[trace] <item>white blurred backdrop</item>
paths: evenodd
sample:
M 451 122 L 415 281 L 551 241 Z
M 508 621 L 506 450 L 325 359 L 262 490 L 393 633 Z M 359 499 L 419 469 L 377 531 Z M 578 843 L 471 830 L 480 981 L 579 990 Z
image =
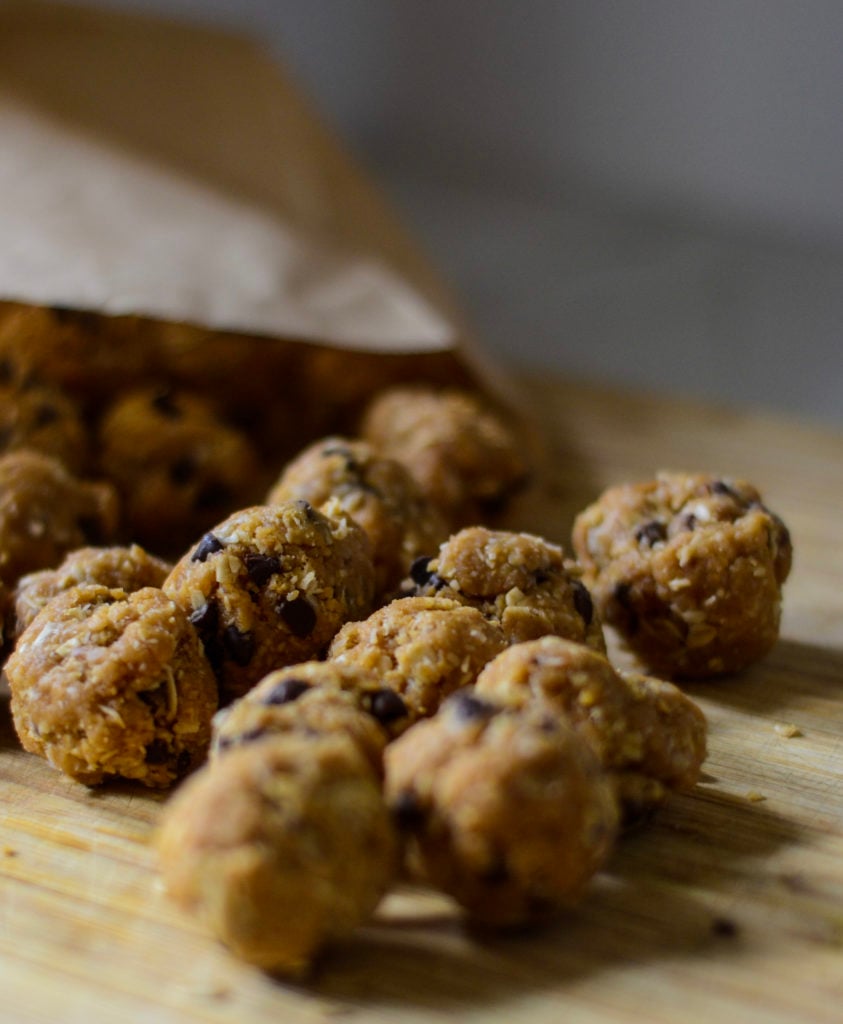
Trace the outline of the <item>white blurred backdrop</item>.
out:
M 843 3 L 829 0 L 393 0 L 99 0 L 101 6 L 142 9 L 251 31 L 287 63 L 330 121 L 378 178 L 460 295 L 488 346 L 506 360 L 577 377 L 773 410 L 843 426 Z

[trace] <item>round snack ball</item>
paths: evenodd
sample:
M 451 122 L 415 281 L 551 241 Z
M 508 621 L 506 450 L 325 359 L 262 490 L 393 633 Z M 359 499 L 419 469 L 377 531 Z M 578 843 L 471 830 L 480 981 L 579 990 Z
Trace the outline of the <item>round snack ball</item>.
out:
M 499 416 L 486 406 L 480 398 L 466 391 L 448 389 L 439 391 L 420 387 L 395 387 L 384 391 L 372 400 L 362 420 L 361 435 L 377 449 L 407 466 L 427 496 L 445 517 L 452 529 L 484 521 L 501 513 L 510 497 L 527 483 L 527 465 L 516 437 Z
M 301 497 L 317 507 L 334 497 L 365 531 L 371 543 L 375 570 L 377 595 L 384 596 L 395 590 L 417 557 L 436 548 L 446 538 L 448 531 L 442 518 L 423 494 L 407 469 L 397 461 L 378 455 L 369 443 L 331 436 L 312 444 L 287 466 L 267 497 L 268 504 Z
M 790 570 L 792 551 L 790 536 L 782 521 L 764 506 L 757 490 L 751 484 L 700 474 L 660 473 L 655 480 L 612 487 L 577 517 L 573 537 L 574 547 L 605 622 L 614 626 L 629 649 L 654 673 L 671 678 L 703 678 L 739 671 L 768 653 L 778 637 L 781 607 L 781 587 Z
M 84 481 L 73 476 L 54 458 L 34 451 L 20 450 L 0 457 L 0 576 L 10 587 L 24 574 L 57 565 L 68 551 L 93 543 L 106 543 L 116 532 L 118 516 L 118 499 L 113 487 L 109 483 Z
M 611 851 L 617 828 L 617 810 L 612 787 L 589 744 L 562 721 L 541 711 L 502 709 L 464 690 L 448 699 L 434 718 L 417 724 L 386 749 L 386 800 L 406 840 L 409 872 L 453 896 L 478 923 L 499 928 L 541 921 L 574 904 Z
M 320 657 L 342 623 L 366 615 L 372 608 L 374 573 L 367 536 L 338 506 L 328 504 L 320 512 L 304 501 L 293 501 L 273 506 L 257 506 L 236 512 L 211 530 L 175 565 L 163 588 L 182 607 L 197 630 L 218 680 L 223 704 L 244 694 L 273 669 Z
M 256 498 L 257 458 L 247 437 L 222 422 L 207 401 L 194 394 L 152 388 L 131 393 L 119 399 L 108 411 L 100 424 L 102 470 L 114 481 L 123 498 L 129 535 L 157 552 L 182 553 L 191 541 L 235 508 L 250 504 Z
M 217 707 L 215 682 L 195 634 L 181 610 L 160 589 L 144 588 L 132 594 L 98 585 L 83 585 L 60 593 L 35 618 L 20 638 L 6 666 L 15 728 L 25 749 L 42 757 L 73 778 L 90 786 L 114 778 L 137 780 L 150 787 L 168 787 L 205 759 L 209 743 L 212 717 Z
M 484 527 L 468 527 L 453 535 L 432 558 L 420 558 L 412 567 L 405 589 L 411 594 L 445 596 L 477 608 L 487 618 L 499 622 L 508 643 L 518 643 L 552 633 L 585 643 L 597 650 L 606 651 L 601 623 L 588 590 L 575 573 L 565 565 L 562 548 L 532 534 L 490 530 Z
M 706 754 L 706 718 L 695 702 L 670 683 L 632 673 L 619 674 L 603 654 L 567 640 L 550 636 L 508 648 L 483 669 L 474 688 L 477 696 L 509 706 L 524 707 L 536 704 L 567 721 L 591 743 L 605 768 L 612 773 L 627 820 L 635 819 L 662 802 L 670 791 L 685 792 L 696 786 Z
M 168 563 L 148 553 L 137 544 L 126 547 L 85 547 L 69 552 L 58 567 L 28 574 L 19 580 L 14 592 L 15 625 L 18 636 L 50 600 L 63 591 L 84 584 L 98 584 L 111 588 L 122 589 L 128 593 L 147 587 L 161 587 L 171 567 Z
M 89 462 L 89 437 L 75 403 L 56 388 L 32 383 L 16 387 L 4 387 L 0 380 L 0 453 L 26 449 L 38 451 L 55 458 L 74 474 L 84 472 Z
M 325 946 L 347 936 L 370 916 L 396 874 L 396 839 L 376 775 L 353 741 L 344 736 L 306 736 L 288 733 L 236 748 L 189 779 L 167 805 L 157 838 L 162 875 L 169 894 L 242 959 L 267 970 L 300 975 Z
M 321 734 L 347 734 L 353 738 L 378 773 L 382 774 L 382 754 L 388 740 L 409 724 L 409 713 L 399 694 L 384 686 L 377 676 L 358 666 L 329 662 L 310 661 L 271 672 L 243 697 L 218 712 L 213 722 L 212 756 L 272 734 L 302 731 Z
M 408 597 L 396 600 L 377 610 L 364 621 L 349 622 L 338 632 L 329 649 L 328 658 L 342 664 L 359 666 L 378 675 L 384 686 L 391 688 L 402 697 L 413 721 L 434 714 L 444 699 L 454 691 L 473 682 L 484 665 L 507 645 L 499 625 L 489 621 L 476 609 L 445 598 Z

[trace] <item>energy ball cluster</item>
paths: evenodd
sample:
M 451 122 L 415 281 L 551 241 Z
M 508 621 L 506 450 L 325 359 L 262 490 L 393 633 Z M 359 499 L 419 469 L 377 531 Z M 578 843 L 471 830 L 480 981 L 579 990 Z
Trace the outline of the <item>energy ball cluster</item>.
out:
M 0 387 L 8 398 L 0 424 L 0 608 L 13 719 L 23 747 L 86 786 L 124 779 L 160 790 L 180 786 L 164 807 L 156 842 L 168 893 L 237 955 L 264 969 L 297 975 L 372 916 L 384 894 L 405 877 L 447 893 L 470 921 L 491 928 L 525 927 L 559 916 L 586 894 L 591 878 L 607 865 L 625 828 L 696 785 L 706 753 L 706 719 L 691 698 L 665 679 L 617 669 L 607 658 L 604 624 L 617 630 L 648 672 L 676 680 L 738 671 L 764 654 L 775 641 L 792 546 L 786 529 L 750 484 L 701 475 L 662 474 L 653 481 L 612 488 L 577 518 L 574 560 L 544 537 L 503 528 L 497 516 L 529 475 L 516 433 L 480 396 L 453 388 L 396 386 L 392 364 L 363 357 L 333 386 L 341 356 L 193 328 L 0 304 Z M 290 377 L 327 399 L 317 404 L 289 388 L 285 405 L 273 391 Z M 245 351 L 255 372 L 235 374 Z

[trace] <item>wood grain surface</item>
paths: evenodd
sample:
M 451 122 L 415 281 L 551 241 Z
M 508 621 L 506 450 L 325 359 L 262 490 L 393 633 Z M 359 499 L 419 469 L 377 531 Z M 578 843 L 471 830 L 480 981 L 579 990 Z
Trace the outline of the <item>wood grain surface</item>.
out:
M 164 798 L 130 786 L 87 790 L 18 748 L 5 704 L 0 710 L 0 1020 L 20 1022 L 179 1021 L 308 1022 L 341 1020 L 407 1022 L 465 1020 L 543 1022 L 840 1022 L 843 1017 L 843 519 L 840 513 L 843 437 L 771 418 L 544 381 L 527 383 L 551 445 L 551 480 L 544 493 L 521 503 L 519 523 L 566 542 L 573 515 L 609 483 L 650 476 L 658 468 L 707 470 L 753 480 L 791 529 L 795 545 L 794 572 L 786 587 L 782 640 L 766 660 L 741 676 L 692 687 L 710 722 L 710 754 L 702 782 L 692 795 L 674 799 L 654 820 L 625 837 L 581 908 L 543 932 L 497 937 L 469 933 L 448 901 L 422 891 L 400 890 L 388 897 L 373 924 L 326 957 L 307 984 L 290 984 L 240 964 L 169 903 L 159 886 L 149 840 Z

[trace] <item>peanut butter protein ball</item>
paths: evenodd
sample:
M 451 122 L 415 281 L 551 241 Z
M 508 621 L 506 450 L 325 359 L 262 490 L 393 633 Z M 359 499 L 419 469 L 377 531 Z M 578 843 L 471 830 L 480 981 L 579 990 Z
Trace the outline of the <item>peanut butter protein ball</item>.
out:
M 789 532 L 780 519 L 764 505 L 757 489 L 747 482 L 700 474 L 660 473 L 654 480 L 610 488 L 575 520 L 573 545 L 604 621 L 616 628 L 625 644 L 653 673 L 670 678 L 702 678 L 740 671 L 765 655 L 777 640 L 781 610 L 781 589 L 791 567 L 792 547 Z

